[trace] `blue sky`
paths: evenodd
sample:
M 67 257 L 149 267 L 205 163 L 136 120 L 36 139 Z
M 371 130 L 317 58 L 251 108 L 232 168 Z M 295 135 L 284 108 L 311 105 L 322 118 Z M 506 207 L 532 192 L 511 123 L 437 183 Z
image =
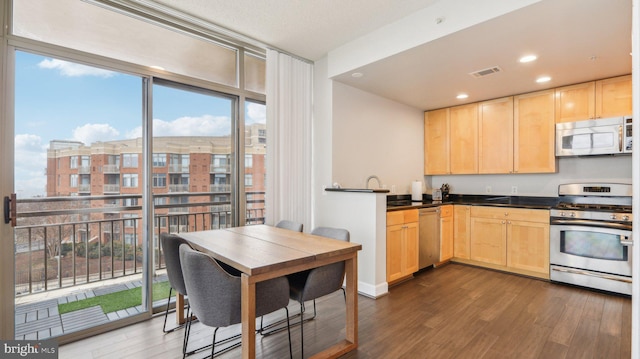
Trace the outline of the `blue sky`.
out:
M 51 140 L 73 140 L 89 144 L 96 141 L 106 141 L 140 137 L 142 125 L 142 81 L 140 77 L 95 68 L 23 52 L 16 52 L 15 143 L 16 153 L 15 186 L 16 192 L 21 198 L 44 194 L 46 158 L 46 151 Z M 187 136 L 213 136 L 230 134 L 231 101 L 225 98 L 209 96 L 162 86 L 153 86 L 154 136 L 182 135 Z M 264 106 L 249 104 L 247 110 L 247 122 L 265 122 Z

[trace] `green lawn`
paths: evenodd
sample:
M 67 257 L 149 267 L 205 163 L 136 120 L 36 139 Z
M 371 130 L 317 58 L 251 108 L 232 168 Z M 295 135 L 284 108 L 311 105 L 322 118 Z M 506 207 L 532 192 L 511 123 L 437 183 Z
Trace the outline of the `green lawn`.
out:
M 134 288 L 127 290 L 108 294 L 68 303 L 58 305 L 59 313 L 62 314 L 98 305 L 101 306 L 104 313 L 108 313 L 140 305 L 142 300 L 141 288 Z M 153 284 L 153 300 L 167 299 L 169 292 L 169 282 L 161 282 Z

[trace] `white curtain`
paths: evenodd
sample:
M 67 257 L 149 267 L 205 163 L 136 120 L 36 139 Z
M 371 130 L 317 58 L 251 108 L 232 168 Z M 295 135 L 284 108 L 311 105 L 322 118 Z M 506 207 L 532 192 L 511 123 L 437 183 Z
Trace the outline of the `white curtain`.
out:
M 267 50 L 266 89 L 267 116 L 266 203 L 266 223 L 272 225 L 284 219 L 302 223 L 307 232 L 311 230 L 311 186 L 312 176 L 311 172 L 312 124 L 312 86 L 313 65 L 274 50 Z

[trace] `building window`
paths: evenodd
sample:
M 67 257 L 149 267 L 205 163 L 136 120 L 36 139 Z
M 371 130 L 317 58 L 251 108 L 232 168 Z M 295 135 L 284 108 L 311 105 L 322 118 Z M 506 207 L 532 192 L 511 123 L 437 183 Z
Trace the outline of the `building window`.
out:
M 245 168 L 252 168 L 253 166 L 253 155 L 248 154 L 250 155 L 245 155 Z
M 135 219 L 125 219 L 128 218 L 136 218 L 136 215 L 134 214 L 123 214 L 123 218 L 125 218 L 124 222 L 124 226 L 127 227 L 134 227 L 135 225 Z
M 154 153 L 153 156 L 153 167 L 166 167 L 166 163 L 167 157 L 166 153 Z
M 123 183 L 123 187 L 133 188 L 138 187 L 138 174 L 123 174 L 123 179 L 122 177 Z
M 123 204 L 123 206 L 129 207 L 134 206 L 138 206 L 138 198 L 126 198 L 122 200 Z
M 166 204 L 167 201 L 165 200 L 168 198 L 164 197 L 155 197 L 154 200 L 154 204 L 157 205 L 162 205 Z
M 245 187 L 252 187 L 253 185 L 252 176 L 253 178 L 252 174 L 245 174 Z
M 258 143 L 262 144 L 266 144 L 266 138 L 262 137 L 259 137 L 258 142 Z
M 71 174 L 70 177 L 70 187 L 78 187 L 78 175 L 76 174 Z
M 70 164 L 69 168 L 73 169 L 77 169 L 78 167 L 78 156 L 70 156 Z
M 156 188 L 162 188 L 166 187 L 166 174 L 162 173 L 154 173 L 153 176 L 153 187 Z
M 137 168 L 138 166 L 138 154 L 136 153 L 124 153 L 126 154 L 122 154 L 122 164 L 124 168 Z
M 258 131 L 258 135 L 261 137 L 266 137 L 266 129 L 259 129 Z

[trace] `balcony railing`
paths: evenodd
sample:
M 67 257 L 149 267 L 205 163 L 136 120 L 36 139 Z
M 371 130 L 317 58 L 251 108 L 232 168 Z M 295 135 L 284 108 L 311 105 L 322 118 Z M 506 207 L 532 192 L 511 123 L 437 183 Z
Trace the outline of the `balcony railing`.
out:
M 119 203 L 126 198 L 141 197 L 136 195 L 112 195 L 104 196 L 63 197 L 18 199 L 18 225 L 15 229 L 15 292 L 17 296 L 69 287 L 142 273 L 142 206 L 103 206 L 104 202 L 115 200 Z M 168 208 L 168 214 L 156 214 L 154 221 L 154 238 L 151 250 L 155 271 L 164 268 L 164 261 L 158 239 L 160 234 L 169 232 L 176 233 L 232 227 L 232 213 L 230 203 L 207 202 L 212 193 L 190 193 L 188 197 L 206 201 L 161 205 L 155 205 L 159 213 Z M 264 210 L 253 200 L 246 214 L 246 224 L 264 224 Z M 93 200 L 102 205 L 95 207 L 90 205 Z M 158 196 L 174 196 L 168 194 Z
M 169 164 L 168 167 L 168 172 L 171 173 L 189 173 L 189 165 L 177 164 Z
M 105 194 L 106 193 L 119 193 L 120 191 L 120 185 L 118 184 L 105 184 L 103 188 Z
M 217 165 L 211 164 L 210 167 L 210 173 L 230 173 L 230 165 Z
M 187 184 L 170 184 L 168 188 L 170 193 L 181 192 L 188 192 L 189 190 L 189 185 Z
M 83 193 L 90 193 L 91 189 L 91 185 L 89 184 L 79 184 L 78 187 L 78 192 Z
M 79 166 L 78 169 L 78 173 L 81 174 L 90 174 L 91 172 L 91 166 Z
M 120 172 L 120 166 L 118 165 L 109 164 L 107 165 L 103 165 L 103 173 L 110 174 L 108 173 L 116 174 Z
M 211 184 L 210 187 L 210 191 L 216 193 L 227 193 L 231 191 L 231 185 L 229 184 Z

